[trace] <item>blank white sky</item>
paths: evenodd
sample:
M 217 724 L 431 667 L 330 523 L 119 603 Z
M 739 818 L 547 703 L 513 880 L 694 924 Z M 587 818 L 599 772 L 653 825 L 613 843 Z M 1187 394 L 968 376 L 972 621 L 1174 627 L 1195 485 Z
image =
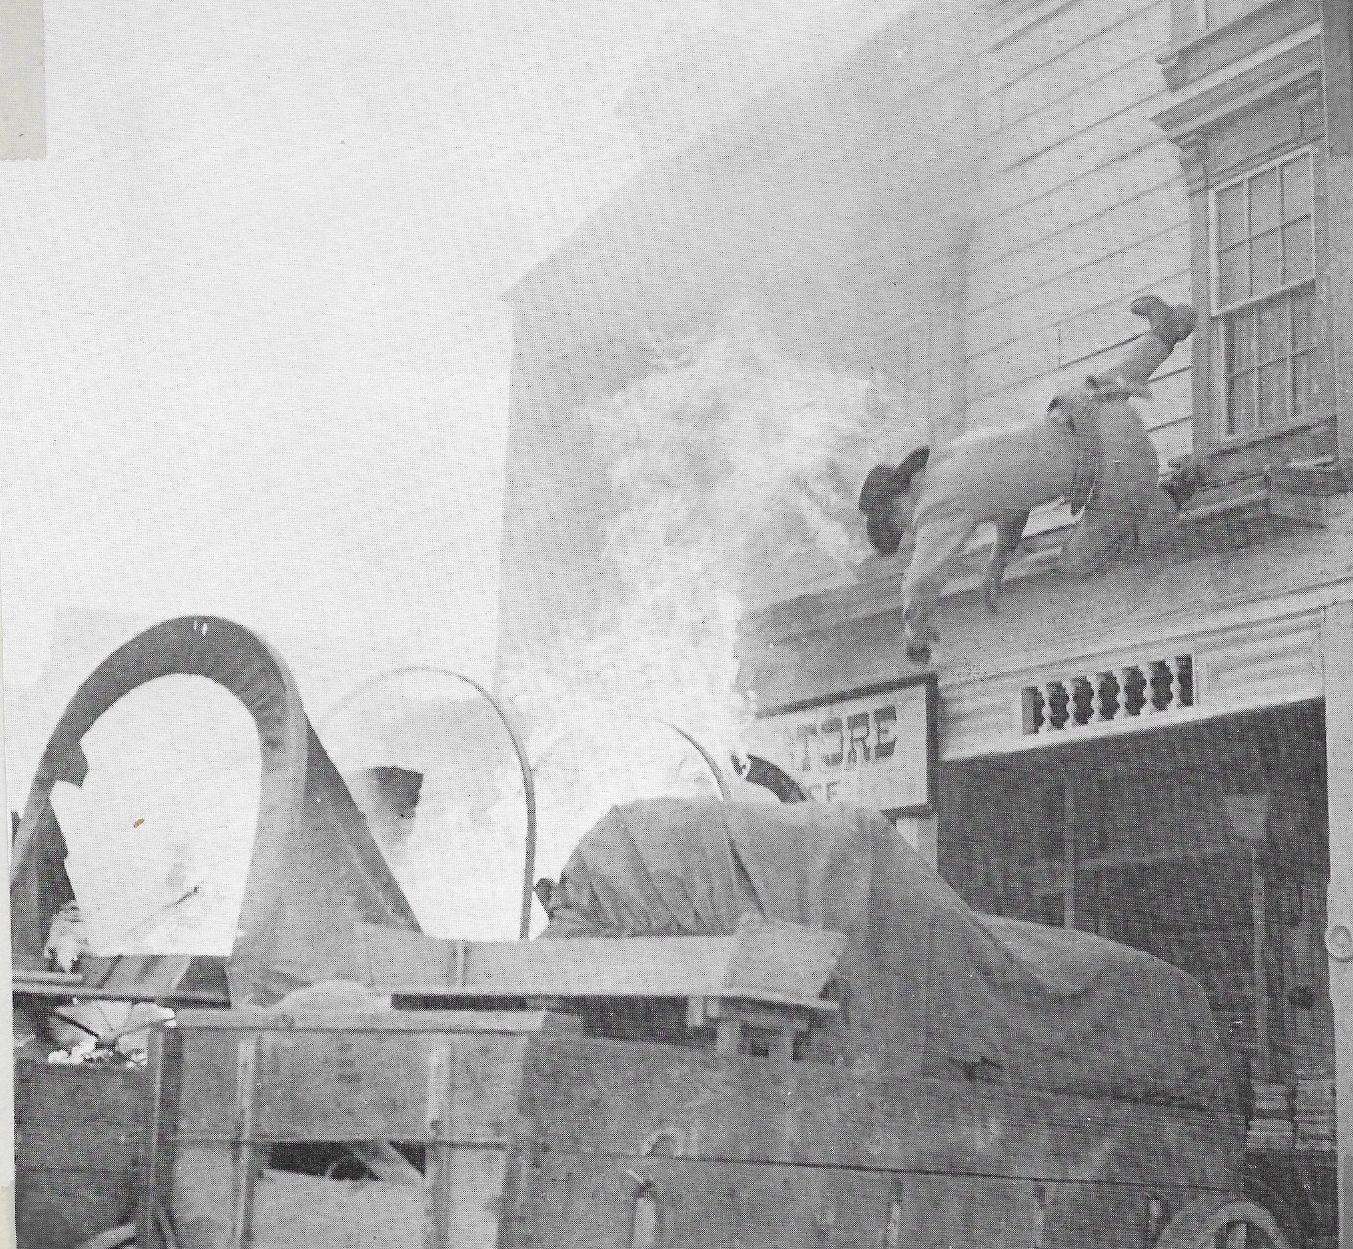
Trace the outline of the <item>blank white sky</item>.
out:
M 482 677 L 490 673 L 496 628 L 497 550 L 511 336 L 502 292 L 636 170 L 642 152 L 615 109 L 625 89 L 651 90 L 692 112 L 728 105 L 701 95 L 816 56 L 824 28 L 840 32 L 846 11 L 823 0 L 785 0 L 779 5 L 600 0 L 528 5 L 515 0 L 152 4 L 47 0 L 48 160 L 0 163 L 0 391 L 5 443 L 0 516 L 10 803 L 21 806 L 38 750 L 79 679 L 121 638 L 168 615 L 215 611 L 260 630 L 289 660 L 313 716 L 364 677 L 405 663 L 445 663 Z M 897 10 L 871 0 L 846 9 Z

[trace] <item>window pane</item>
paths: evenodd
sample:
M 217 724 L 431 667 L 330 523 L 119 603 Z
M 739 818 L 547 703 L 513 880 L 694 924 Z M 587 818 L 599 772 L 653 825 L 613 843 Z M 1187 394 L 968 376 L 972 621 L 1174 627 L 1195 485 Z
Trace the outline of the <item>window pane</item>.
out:
M 1261 366 L 1259 373 L 1259 405 L 1258 420 L 1261 425 L 1271 425 L 1283 422 L 1286 418 L 1287 378 L 1288 367 L 1285 361 Z
M 1255 373 L 1246 371 L 1233 378 L 1228 385 L 1228 416 L 1229 432 L 1233 434 L 1243 434 L 1254 428 L 1254 393 Z
M 1309 217 L 1290 223 L 1283 228 L 1284 280 L 1288 284 L 1306 280 L 1313 274 L 1311 221 Z
M 1274 230 L 1256 237 L 1251 243 L 1252 259 L 1252 294 L 1256 296 L 1276 290 L 1283 284 L 1282 269 L 1282 236 L 1280 231 Z
M 1249 182 L 1250 194 L 1250 234 L 1257 234 L 1278 227 L 1280 221 L 1278 169 L 1271 169 L 1253 177 Z
M 1309 290 L 1294 292 L 1291 299 L 1293 333 L 1292 338 L 1293 348 L 1298 351 L 1311 347 L 1313 340 L 1313 293 Z
M 1226 306 L 1249 297 L 1248 246 L 1243 243 L 1221 251 L 1218 257 L 1218 279 L 1220 305 Z
M 1312 377 L 1310 365 L 1310 353 L 1299 353 L 1293 357 L 1292 364 L 1293 388 L 1293 417 L 1305 415 L 1311 409 L 1313 396 Z
M 1309 154 L 1303 156 L 1281 167 L 1283 217 L 1289 221 L 1312 214 L 1312 201 Z
M 1288 331 L 1287 300 L 1280 298 L 1258 306 L 1258 359 L 1262 364 L 1285 358 L 1290 352 L 1290 337 Z
M 1290 419 L 1309 413 L 1318 403 L 1319 380 L 1312 365 L 1317 331 L 1315 320 L 1313 209 L 1313 162 L 1309 152 L 1249 176 L 1243 183 L 1214 193 L 1216 316 L 1228 435 L 1241 435 L 1285 425 Z
M 1245 220 L 1244 185 L 1240 184 L 1217 192 L 1216 200 L 1217 247 L 1225 247 L 1244 239 L 1246 235 Z
M 1228 376 L 1249 368 L 1253 368 L 1255 363 L 1254 341 L 1255 317 L 1253 310 L 1247 310 L 1230 316 L 1225 323 L 1225 336 L 1226 371 Z

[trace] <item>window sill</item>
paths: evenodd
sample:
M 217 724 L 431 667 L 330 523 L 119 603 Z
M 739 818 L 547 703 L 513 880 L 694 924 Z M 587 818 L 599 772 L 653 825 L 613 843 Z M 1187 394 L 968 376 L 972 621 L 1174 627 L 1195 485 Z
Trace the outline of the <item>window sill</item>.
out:
M 1334 423 L 1334 415 L 1331 411 L 1322 413 L 1277 425 L 1267 426 L 1249 433 L 1219 437 L 1213 445 L 1205 450 L 1206 455 L 1218 455 L 1233 451 L 1251 448 L 1281 437 L 1312 431 Z

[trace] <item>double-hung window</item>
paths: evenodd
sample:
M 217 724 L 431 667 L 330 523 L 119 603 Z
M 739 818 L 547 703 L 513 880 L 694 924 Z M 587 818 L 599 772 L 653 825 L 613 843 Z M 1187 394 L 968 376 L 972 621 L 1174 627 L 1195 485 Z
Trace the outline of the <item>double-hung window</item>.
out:
M 1223 437 L 1240 437 L 1297 423 L 1310 414 L 1313 382 L 1312 358 L 1315 293 L 1315 237 L 1313 223 L 1312 152 L 1305 148 L 1217 187 L 1212 194 L 1212 306 L 1216 338 Z
M 1177 147 L 1189 199 L 1193 301 L 1200 315 L 1192 360 L 1195 450 L 1228 482 L 1257 477 L 1281 461 L 1324 457 L 1336 451 L 1325 257 L 1330 246 L 1321 13 L 1320 0 L 1173 0 L 1171 45 L 1162 59 L 1170 103 L 1155 119 Z

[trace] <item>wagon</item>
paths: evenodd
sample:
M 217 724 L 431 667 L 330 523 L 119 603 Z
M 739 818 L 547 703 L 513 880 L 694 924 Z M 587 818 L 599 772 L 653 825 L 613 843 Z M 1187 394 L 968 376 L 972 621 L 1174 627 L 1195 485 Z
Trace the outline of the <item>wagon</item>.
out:
M 149 1081 L 100 1068 L 71 1075 L 44 1068 L 21 1092 L 20 1243 L 32 1249 L 69 1249 L 90 1232 L 105 1249 L 133 1237 L 117 1224 L 135 1203 L 139 1245 L 183 1249 L 324 1245 L 521 1246 L 1018 1246 L 1184 1248 L 1284 1241 L 1271 1216 L 1242 1196 L 1243 1125 L 1229 1103 L 1229 1077 L 1203 989 L 1176 968 L 1092 936 L 985 917 L 970 911 L 879 815 L 829 806 L 657 801 L 616 809 L 580 842 L 549 898 L 545 939 L 495 943 L 426 938 L 308 720 L 284 663 L 255 637 L 223 620 L 190 617 L 148 630 L 103 663 L 74 697 L 45 752 L 14 846 L 10 896 L 16 991 L 224 1007 L 185 1011 L 155 1034 Z M 206 676 L 234 692 L 256 718 L 262 758 L 259 822 L 238 939 L 229 960 L 120 958 L 54 988 L 41 955 L 50 920 L 71 892 L 50 794 L 56 781 L 84 779 L 81 738 L 102 711 L 138 685 L 175 671 Z M 52 1111 L 60 1083 L 81 1083 L 101 1131 L 92 1161 L 46 1145 L 67 1121 Z M 305 988 L 328 981 L 361 991 L 305 998 Z
M 138 1240 L 145 1245 L 207 1249 L 308 1244 L 532 1247 L 783 1246 L 1095 1246 L 1135 1249 L 1286 1243 L 1271 1215 L 1242 1195 L 1243 1123 L 1228 1109 L 1216 1035 L 1199 987 L 1172 967 L 1099 939 L 989 920 L 968 912 L 880 818 L 858 812 L 662 803 L 619 809 L 581 843 L 557 887 L 550 932 L 537 942 L 453 942 L 364 924 L 357 933 L 359 977 L 378 1006 L 357 1011 L 311 1005 L 184 1013 L 157 1037 L 155 1110 Z M 399 1160 L 379 1178 L 297 1164 L 320 1143 Z

